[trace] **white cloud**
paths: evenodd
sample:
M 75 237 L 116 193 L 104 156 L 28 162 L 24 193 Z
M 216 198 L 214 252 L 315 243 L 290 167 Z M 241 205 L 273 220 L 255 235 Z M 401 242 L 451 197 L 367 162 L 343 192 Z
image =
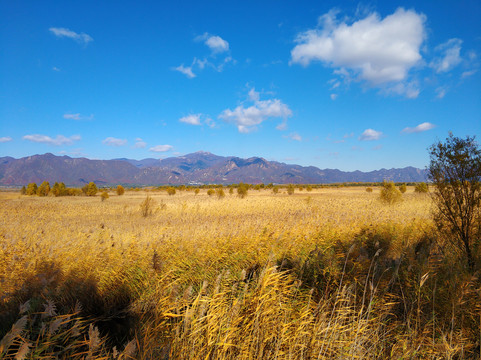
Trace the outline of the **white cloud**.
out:
M 250 89 L 250 90 L 248 94 L 250 102 L 251 101 L 259 101 L 260 97 L 260 96 L 259 92 L 255 91 L 255 88 Z
M 247 133 L 255 130 L 257 125 L 259 125 L 266 120 L 270 118 L 281 118 L 284 120 L 277 128 L 284 130 L 286 126 L 285 122 L 288 117 L 292 116 L 292 112 L 287 105 L 278 99 L 273 99 L 269 100 L 254 100 L 254 105 L 248 107 L 240 106 L 236 107 L 234 110 L 226 109 L 218 117 L 229 123 L 234 123 L 237 127 L 239 132 L 243 133 Z
M 417 133 L 427 131 L 432 129 L 435 128 L 435 125 L 431 123 L 427 122 L 423 122 L 425 123 L 422 123 L 413 128 L 409 127 L 407 127 L 401 131 L 404 133 Z
M 13 140 L 11 137 L 0 137 L 0 143 L 2 143 L 9 142 Z
M 186 116 L 179 119 L 179 121 L 185 123 L 193 125 L 201 125 L 201 114 L 193 114 Z
M 283 137 L 288 138 L 292 140 L 299 141 L 299 142 L 302 141 L 302 138 L 298 133 L 294 132 L 286 136 Z
M 70 145 L 77 141 L 81 140 L 81 137 L 79 135 L 75 135 L 68 137 L 66 137 L 62 135 L 58 135 L 54 138 L 51 137 L 46 135 L 37 134 L 33 134 L 31 135 L 27 135 L 23 136 L 23 139 L 26 140 L 38 143 L 42 143 L 50 145 L 58 146 L 65 145 Z
M 383 134 L 382 132 L 371 129 L 366 129 L 361 135 L 359 138 L 359 140 L 364 141 L 371 141 L 380 139 Z
M 455 38 L 453 38 L 435 48 L 437 52 L 441 53 L 441 55 L 433 60 L 430 64 L 431 67 L 434 68 L 437 73 L 448 72 L 460 63 L 462 59 L 461 59 L 460 55 L 462 40 Z
M 152 152 L 165 152 L 169 151 L 174 147 L 170 145 L 157 145 L 155 146 L 150 148 L 149 150 Z
M 291 52 L 291 62 L 307 66 L 313 61 L 321 61 L 335 68 L 335 73 L 350 77 L 354 76 L 366 81 L 375 86 L 386 83 L 403 81 L 407 78 L 409 70 L 419 63 L 422 59 L 420 48 L 425 38 L 425 31 L 424 26 L 425 16 L 414 11 L 398 8 L 394 13 L 382 19 L 377 13 L 373 12 L 366 17 L 350 24 L 338 21 L 334 10 L 320 17 L 319 21 L 320 27 L 312 29 L 298 35 L 296 40 L 297 44 Z
M 469 70 L 471 71 L 467 71 L 463 72 L 461 76 L 463 79 L 469 77 L 473 75 L 478 71 L 476 70 Z
M 333 100 L 333 101 L 337 99 L 338 95 L 339 94 L 334 94 L 334 93 L 330 95 L 331 100 Z
M 134 146 L 134 148 L 145 148 L 147 144 L 148 143 L 144 142 L 141 138 L 136 138 L 135 140 L 136 142 Z
M 193 78 L 197 76 L 193 73 L 192 68 L 191 66 L 185 68 L 183 64 L 179 66 L 173 69 L 177 71 L 178 71 L 185 75 L 189 78 Z
M 204 41 L 205 45 L 206 45 L 210 48 L 213 53 L 218 53 L 225 52 L 229 50 L 229 43 L 225 40 L 223 39 L 219 36 L 213 35 L 206 33 L 202 35 L 197 37 L 196 40 Z
M 64 119 L 74 120 L 78 121 L 85 120 L 91 120 L 95 117 L 94 116 L 92 113 L 90 116 L 81 115 L 80 113 L 65 113 L 63 116 Z
M 52 27 L 48 29 L 51 32 L 56 36 L 60 38 L 66 37 L 74 40 L 80 43 L 87 44 L 92 41 L 93 41 L 93 39 L 90 35 L 83 33 L 77 33 L 73 31 L 66 28 L 58 28 Z
M 127 140 L 126 139 L 122 139 L 111 137 L 107 137 L 101 142 L 104 144 L 110 146 L 123 146 L 127 144 Z
M 52 69 L 54 71 L 59 72 L 62 70 L 59 68 L 54 66 Z

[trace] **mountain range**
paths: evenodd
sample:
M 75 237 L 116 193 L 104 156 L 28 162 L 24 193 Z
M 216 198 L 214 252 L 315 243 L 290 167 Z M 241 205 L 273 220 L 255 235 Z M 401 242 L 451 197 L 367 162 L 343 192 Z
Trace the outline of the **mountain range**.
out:
M 10 157 L 0 157 L 0 186 L 14 186 L 25 185 L 31 182 L 41 183 L 42 181 L 63 182 L 69 186 L 80 186 L 91 181 L 99 185 L 113 185 L 117 184 L 134 185 L 226 184 L 243 182 L 247 183 L 308 184 L 355 182 L 379 182 L 386 179 L 398 182 L 416 182 L 425 181 L 426 175 L 425 170 L 412 167 L 396 169 L 384 169 L 368 172 L 346 172 L 335 169 L 322 169 L 312 166 L 307 167 L 266 160 L 260 157 L 252 157 L 247 159 L 231 156 L 225 157 L 206 152 L 200 151 L 195 153 L 162 159 L 149 158 L 141 160 L 124 159 L 100 160 L 92 160 L 85 158 L 72 158 L 68 156 L 56 156 L 50 153 L 30 156 L 18 159 Z

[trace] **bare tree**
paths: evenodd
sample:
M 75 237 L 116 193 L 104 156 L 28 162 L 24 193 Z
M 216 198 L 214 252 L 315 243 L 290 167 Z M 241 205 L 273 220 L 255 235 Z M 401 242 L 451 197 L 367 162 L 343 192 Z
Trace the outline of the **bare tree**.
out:
M 479 243 L 481 239 L 481 151 L 474 137 L 459 138 L 450 133 L 446 141 L 433 144 L 430 148 L 430 165 L 428 171 L 428 176 L 435 188 L 431 195 L 436 206 L 434 217 L 437 226 L 457 248 L 464 252 L 469 268 L 474 270 Z

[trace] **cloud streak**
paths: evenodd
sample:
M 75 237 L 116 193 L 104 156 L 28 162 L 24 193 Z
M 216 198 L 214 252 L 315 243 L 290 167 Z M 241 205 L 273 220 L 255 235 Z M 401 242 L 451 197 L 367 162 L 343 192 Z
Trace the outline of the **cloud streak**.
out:
M 107 137 L 101 142 L 104 144 L 110 146 L 114 146 L 116 147 L 123 146 L 127 144 L 127 140 L 126 139 L 122 139 L 111 137 Z
M 413 128 L 409 127 L 407 127 L 401 131 L 403 132 L 401 133 L 417 133 L 427 131 L 432 129 L 436 127 L 434 124 L 427 122 L 423 122 L 425 123 L 422 123 Z
M 74 40 L 80 43 L 87 45 L 88 43 L 93 41 L 93 38 L 89 35 L 85 33 L 77 33 L 69 29 L 65 28 L 61 28 L 51 27 L 49 31 L 59 38 L 69 38 Z
M 150 148 L 149 151 L 154 152 L 165 152 L 169 151 L 173 149 L 173 146 L 169 145 L 157 145 Z
M 63 136 L 65 135 L 58 135 L 54 138 L 46 135 L 36 134 L 27 135 L 23 136 L 23 139 L 29 141 L 37 143 L 41 143 L 55 146 L 68 145 L 72 145 L 76 141 L 82 140 L 80 135 L 75 135 L 68 137 Z
M 382 137 L 383 133 L 379 131 L 377 131 L 373 129 L 366 129 L 361 135 L 359 138 L 359 140 L 364 141 L 371 141 L 378 140 Z
M 0 137 L 0 143 L 4 143 L 9 142 L 13 140 L 11 137 Z

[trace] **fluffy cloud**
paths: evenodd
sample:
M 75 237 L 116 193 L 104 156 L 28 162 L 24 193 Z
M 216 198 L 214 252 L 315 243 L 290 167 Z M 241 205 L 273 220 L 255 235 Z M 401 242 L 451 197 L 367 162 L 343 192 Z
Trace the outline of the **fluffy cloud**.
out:
M 185 123 L 193 125 L 201 125 L 201 114 L 193 114 L 186 116 L 179 119 L 179 121 Z
M 149 150 L 152 152 L 165 152 L 169 151 L 174 147 L 170 145 L 157 145 L 155 146 L 150 148 Z
M 287 105 L 278 99 L 267 100 L 252 100 L 254 99 L 258 98 L 258 93 L 254 97 L 255 90 L 253 93 L 249 92 L 250 99 L 254 102 L 254 105 L 248 107 L 240 106 L 236 107 L 234 110 L 226 109 L 218 116 L 225 121 L 236 125 L 240 133 L 247 133 L 256 129 L 256 126 L 259 125 L 266 120 L 270 118 L 282 118 L 284 121 L 276 128 L 281 129 L 285 129 L 285 122 L 292 114 L 292 112 Z
M 78 135 L 74 135 L 70 137 L 66 137 L 62 135 L 58 135 L 54 138 L 51 137 L 46 135 L 37 134 L 33 134 L 31 135 L 27 135 L 23 136 L 23 139 L 26 140 L 33 142 L 40 143 L 57 146 L 66 145 L 71 145 L 76 141 L 82 140 L 80 139 L 82 138 Z
M 202 35 L 197 37 L 196 40 L 199 41 L 204 41 L 205 45 L 206 45 L 210 48 L 213 53 L 220 53 L 225 52 L 229 50 L 229 43 L 225 40 L 223 39 L 219 36 L 213 35 L 206 33 Z
M 191 66 L 185 68 L 183 64 L 173 69 L 185 75 L 189 78 L 193 78 L 197 76 L 193 73 L 192 68 Z
M 135 148 L 145 148 L 147 144 L 148 143 L 144 142 L 141 138 L 136 138 L 135 141 L 136 141 L 134 147 Z
M 52 27 L 48 29 L 51 32 L 57 37 L 62 38 L 66 37 L 74 40 L 80 43 L 87 44 L 92 41 L 93 41 L 93 39 L 90 35 L 83 33 L 77 33 L 73 31 L 66 28 L 58 28 Z
M 359 140 L 364 141 L 371 141 L 380 139 L 383 134 L 382 132 L 371 129 L 366 129 L 361 135 L 359 138 Z
M 425 123 L 422 123 L 413 128 L 409 127 L 407 127 L 401 131 L 404 133 L 417 133 L 427 131 L 432 129 L 435 128 L 435 125 L 431 123 L 427 122 L 423 122 Z
M 291 52 L 291 62 L 307 66 L 313 61 L 321 61 L 335 68 L 335 72 L 351 77 L 353 76 L 366 81 L 375 86 L 386 83 L 403 81 L 407 78 L 409 70 L 421 61 L 420 48 L 425 38 L 425 31 L 424 26 L 425 16 L 414 11 L 398 8 L 394 13 L 382 19 L 377 13 L 371 13 L 366 17 L 350 24 L 338 21 L 335 10 L 320 17 L 318 28 L 309 30 L 298 35 L 296 40 L 298 44 Z
M 460 63 L 462 59 L 461 59 L 460 55 L 462 40 L 455 38 L 453 38 L 435 48 L 435 52 L 436 51 L 442 55 L 433 60 L 430 64 L 431 67 L 434 68 L 437 73 L 448 72 Z
M 111 137 L 107 137 L 101 142 L 104 144 L 110 146 L 123 146 L 127 144 L 127 140 L 126 139 L 122 139 Z
M 2 143 L 9 142 L 13 140 L 11 137 L 0 137 L 0 143 Z

